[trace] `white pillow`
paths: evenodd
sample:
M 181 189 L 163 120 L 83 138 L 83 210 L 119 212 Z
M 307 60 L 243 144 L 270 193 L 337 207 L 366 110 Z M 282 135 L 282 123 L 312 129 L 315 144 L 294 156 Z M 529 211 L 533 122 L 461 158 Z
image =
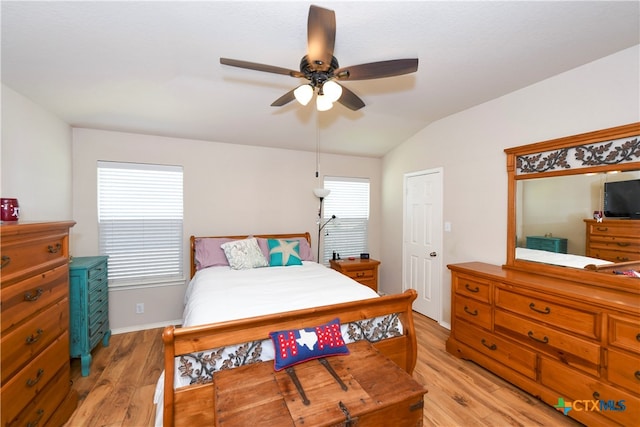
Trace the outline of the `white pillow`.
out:
M 269 266 L 269 262 L 264 256 L 258 245 L 256 238 L 247 238 L 249 239 L 237 240 L 225 243 L 220 246 L 223 250 L 231 268 L 238 270 Z

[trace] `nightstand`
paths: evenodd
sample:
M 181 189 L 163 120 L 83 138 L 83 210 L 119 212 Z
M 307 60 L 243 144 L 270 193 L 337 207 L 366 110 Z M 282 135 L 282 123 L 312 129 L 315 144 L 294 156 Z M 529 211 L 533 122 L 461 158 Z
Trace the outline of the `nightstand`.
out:
M 529 249 L 534 249 L 543 250 L 551 252 L 562 253 L 567 253 L 567 239 L 565 238 L 552 237 L 540 236 L 526 236 L 526 247 Z
M 108 305 L 108 285 L 107 256 L 94 256 L 90 257 L 74 257 L 69 265 L 70 275 L 70 357 L 81 359 L 81 376 L 88 376 L 92 357 L 91 352 L 101 340 L 104 347 L 108 346 L 111 333 L 109 328 Z
M 369 287 L 377 292 L 378 290 L 378 267 L 381 262 L 373 259 L 361 259 L 357 258 L 352 260 L 348 259 L 330 260 L 330 264 L 331 268 L 355 280 L 360 283 Z

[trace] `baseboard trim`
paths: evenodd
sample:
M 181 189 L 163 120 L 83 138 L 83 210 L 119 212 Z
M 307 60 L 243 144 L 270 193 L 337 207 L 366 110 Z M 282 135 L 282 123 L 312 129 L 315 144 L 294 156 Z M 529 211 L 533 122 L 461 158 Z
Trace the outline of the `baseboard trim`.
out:
M 179 325 L 182 323 L 182 319 L 178 319 L 176 320 L 168 321 L 149 324 L 137 325 L 127 327 L 112 329 L 111 333 L 114 335 L 126 333 L 135 332 L 151 329 L 159 328 L 168 326 L 173 325 Z

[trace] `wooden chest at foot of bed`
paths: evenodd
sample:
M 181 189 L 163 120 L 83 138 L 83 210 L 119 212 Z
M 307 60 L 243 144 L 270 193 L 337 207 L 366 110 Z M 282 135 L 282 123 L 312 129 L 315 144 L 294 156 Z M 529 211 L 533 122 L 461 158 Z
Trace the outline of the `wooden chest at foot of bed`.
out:
M 295 373 L 309 403 L 305 405 L 302 398 L 291 377 L 286 371 L 274 371 L 273 362 L 263 362 L 214 374 L 215 425 L 221 427 L 274 425 L 281 426 L 378 426 L 382 425 L 405 426 L 422 426 L 423 408 L 423 399 L 426 389 L 398 366 L 382 355 L 367 342 L 361 341 L 349 345 L 350 355 L 328 357 L 329 364 L 346 387 L 346 391 L 319 360 L 313 360 L 294 366 Z

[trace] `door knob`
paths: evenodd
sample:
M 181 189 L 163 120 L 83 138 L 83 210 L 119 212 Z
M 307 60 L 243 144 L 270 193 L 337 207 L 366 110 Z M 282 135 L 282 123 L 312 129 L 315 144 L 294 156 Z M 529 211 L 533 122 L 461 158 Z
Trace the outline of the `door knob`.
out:
M 432 252 L 428 255 L 431 257 L 436 257 L 437 255 L 437 253 L 436 252 Z

